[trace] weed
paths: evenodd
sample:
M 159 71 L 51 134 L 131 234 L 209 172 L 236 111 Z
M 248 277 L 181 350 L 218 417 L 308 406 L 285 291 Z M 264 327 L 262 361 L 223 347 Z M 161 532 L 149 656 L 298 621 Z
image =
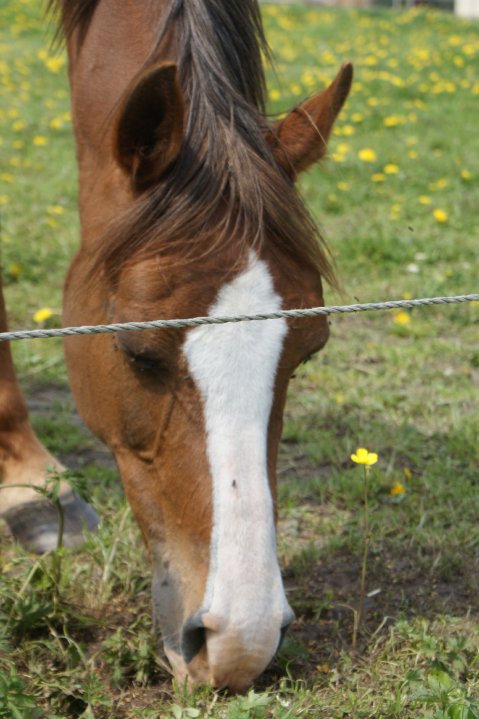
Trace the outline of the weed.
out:
M 25 685 L 13 667 L 4 672 L 0 673 L 0 717 L 3 719 L 34 719 L 41 716 L 41 712 L 38 710 L 35 699 L 26 693 Z

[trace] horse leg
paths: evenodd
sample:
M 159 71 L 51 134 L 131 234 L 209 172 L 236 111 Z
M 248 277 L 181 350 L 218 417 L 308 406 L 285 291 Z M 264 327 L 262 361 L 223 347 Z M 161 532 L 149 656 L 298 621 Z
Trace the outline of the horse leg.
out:
M 0 342 L 0 517 L 6 521 L 13 536 L 28 550 L 41 553 L 55 549 L 58 535 L 58 511 L 49 501 L 31 487 L 17 486 L 22 485 L 44 486 L 52 472 L 61 472 L 65 469 L 46 449 L 39 441 L 30 425 L 27 406 L 18 383 L 8 342 Z M 83 543 L 83 528 L 94 529 L 98 523 L 98 518 L 94 510 L 71 490 L 66 482 L 60 481 L 60 500 L 64 510 L 65 524 L 63 542 L 66 546 L 77 547 Z M 7 331 L 7 320 L 0 272 L 0 332 Z

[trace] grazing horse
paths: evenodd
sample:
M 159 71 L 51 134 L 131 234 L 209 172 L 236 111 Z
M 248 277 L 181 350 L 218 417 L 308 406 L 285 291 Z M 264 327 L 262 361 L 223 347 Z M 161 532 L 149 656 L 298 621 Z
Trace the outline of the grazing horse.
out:
M 335 282 L 322 239 L 294 187 L 296 176 L 324 156 L 329 133 L 351 87 L 352 67 L 345 64 L 331 85 L 274 124 L 264 115 L 264 79 L 261 55 L 266 49 L 257 0 L 53 0 L 67 42 L 73 118 L 79 167 L 81 242 L 65 283 L 63 322 L 71 325 L 261 312 L 323 304 L 321 278 Z M 326 343 L 329 325 L 323 316 L 304 320 L 287 320 L 68 338 L 65 343 L 68 372 L 77 406 L 88 427 L 112 449 L 131 505 L 152 562 L 154 615 L 176 678 L 239 690 L 246 688 L 269 664 L 293 615 L 286 598 L 275 549 L 276 492 L 275 466 L 288 381 L 296 366 Z M 6 344 L 0 345 L 1 380 L 0 442 L 4 483 L 43 483 L 49 466 L 61 467 L 33 435 Z M 36 551 L 50 548 L 56 531 L 55 516 L 32 490 L 15 488 L 1 493 L 1 510 L 17 539 Z M 83 524 L 92 529 L 98 521 L 93 510 L 64 486 L 61 493 L 67 515 L 66 540 L 72 545 L 80 541 Z

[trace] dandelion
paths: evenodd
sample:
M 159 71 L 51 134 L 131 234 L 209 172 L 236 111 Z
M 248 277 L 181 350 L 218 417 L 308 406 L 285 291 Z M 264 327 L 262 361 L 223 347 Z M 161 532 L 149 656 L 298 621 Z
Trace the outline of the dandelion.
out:
M 384 126 L 387 127 L 394 127 L 400 124 L 403 124 L 404 120 L 405 119 L 401 116 L 395 115 L 387 117 L 386 117 L 383 122 Z
M 400 219 L 399 218 L 400 214 L 402 210 L 402 206 L 400 204 L 396 203 L 390 206 L 390 218 L 394 220 Z
M 349 190 L 350 186 L 349 183 L 348 183 L 344 181 L 341 181 L 337 183 L 337 188 L 341 191 L 345 191 Z
M 39 147 L 46 146 L 48 143 L 48 138 L 44 136 L 40 135 L 38 135 L 33 138 L 33 143 L 34 145 Z
M 377 154 L 374 149 L 368 148 L 363 148 L 358 152 L 358 156 L 361 161 L 369 163 L 375 162 L 377 159 Z
M 438 208 L 436 208 L 433 212 L 434 219 L 439 223 L 445 223 L 447 222 L 449 217 L 447 212 L 445 210 Z
M 430 197 L 425 195 L 421 195 L 418 199 L 419 203 L 423 205 L 427 205 L 431 204 L 431 199 Z
M 8 273 L 11 279 L 16 280 L 20 277 L 23 272 L 23 268 L 22 267 L 19 263 L 12 263 L 8 268 Z
M 371 540 L 371 531 L 369 517 L 369 476 L 371 466 L 378 461 L 378 453 L 370 452 L 365 448 L 358 448 L 355 454 L 351 454 L 351 460 L 356 463 L 362 465 L 364 469 L 363 476 L 363 553 L 361 571 L 359 606 L 358 611 L 354 613 L 354 622 L 352 642 L 353 650 L 356 646 L 358 631 L 364 616 L 366 579 L 368 554 Z
M 397 481 L 391 488 L 389 492 L 390 496 L 394 497 L 403 495 L 406 493 L 406 489 L 404 485 L 399 481 Z
M 376 183 L 380 183 L 385 181 L 386 178 L 384 174 L 382 173 L 373 173 L 375 174 L 371 175 L 371 181 Z
M 399 172 L 399 166 L 393 163 L 388 163 L 384 168 L 384 173 L 389 175 L 396 174 Z
M 53 73 L 57 73 L 61 70 L 65 63 L 64 57 L 51 57 L 47 59 L 46 58 L 45 63 L 46 67 Z
M 357 448 L 356 453 L 351 455 L 351 460 L 356 463 L 363 465 L 370 466 L 374 464 L 378 461 L 378 457 L 377 453 L 370 452 L 365 448 Z
M 411 321 L 411 317 L 409 313 L 405 311 L 398 311 L 394 316 L 394 322 L 399 325 L 403 326 L 409 324 Z
M 472 177 L 472 173 L 468 170 L 467 169 L 463 169 L 462 171 L 461 169 L 461 177 L 462 179 L 467 181 L 471 179 Z
M 50 307 L 42 307 L 36 311 L 33 315 L 33 319 L 37 324 L 41 324 L 53 316 L 54 312 Z
M 47 212 L 52 215 L 62 215 L 65 213 L 65 209 L 63 206 L 59 205 L 53 205 L 55 206 L 50 206 L 47 208 Z
M 437 182 L 430 183 L 429 188 L 432 192 L 433 191 L 440 189 L 444 189 L 448 184 L 448 180 L 445 178 L 441 178 L 436 181 Z
M 60 117 L 54 117 L 49 123 L 51 128 L 57 130 L 62 128 L 64 123 L 63 119 Z

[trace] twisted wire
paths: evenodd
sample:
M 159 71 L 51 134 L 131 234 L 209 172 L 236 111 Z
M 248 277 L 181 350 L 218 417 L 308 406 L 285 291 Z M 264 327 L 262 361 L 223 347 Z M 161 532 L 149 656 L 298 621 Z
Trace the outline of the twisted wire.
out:
M 259 313 L 250 315 L 212 316 L 178 319 L 165 319 L 143 322 L 133 322 L 46 329 L 24 330 L 0 333 L 0 341 L 13 341 L 27 339 L 45 339 L 55 337 L 62 337 L 111 333 L 129 331 L 134 331 L 169 328 L 186 328 L 204 325 L 216 325 L 255 321 L 262 321 L 287 318 L 308 318 L 323 315 L 328 315 L 399 309 L 411 309 L 416 307 L 465 303 L 479 301 L 479 294 L 426 298 L 346 305 L 342 305 L 301 309 L 283 310 L 267 313 Z

